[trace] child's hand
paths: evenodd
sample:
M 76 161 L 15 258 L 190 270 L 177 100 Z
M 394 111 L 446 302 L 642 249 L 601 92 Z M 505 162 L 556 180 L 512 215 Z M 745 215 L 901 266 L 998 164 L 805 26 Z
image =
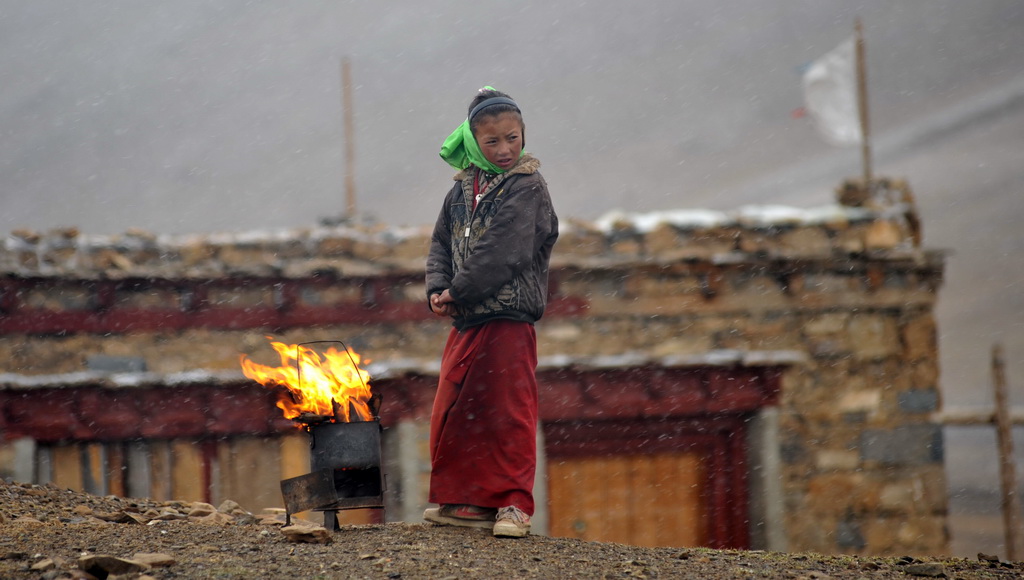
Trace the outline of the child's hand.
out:
M 445 290 L 440 294 L 433 294 L 430 298 L 430 306 L 432 311 L 439 316 L 454 316 L 454 301 L 447 290 Z

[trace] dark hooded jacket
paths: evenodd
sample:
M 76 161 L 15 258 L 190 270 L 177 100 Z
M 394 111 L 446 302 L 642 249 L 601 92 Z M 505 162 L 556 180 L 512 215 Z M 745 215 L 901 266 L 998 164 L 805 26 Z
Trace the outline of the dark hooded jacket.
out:
M 485 189 L 474 210 L 474 182 L 478 169 L 471 167 L 455 176 L 456 183 L 447 195 L 433 232 L 426 268 L 426 288 L 428 298 L 447 289 L 456 303 L 454 326 L 460 330 L 495 319 L 511 319 L 533 323 L 543 315 L 546 304 L 550 255 L 558 234 L 558 223 L 544 179 L 539 172 L 540 161 L 525 153 L 513 168 L 502 174 Z

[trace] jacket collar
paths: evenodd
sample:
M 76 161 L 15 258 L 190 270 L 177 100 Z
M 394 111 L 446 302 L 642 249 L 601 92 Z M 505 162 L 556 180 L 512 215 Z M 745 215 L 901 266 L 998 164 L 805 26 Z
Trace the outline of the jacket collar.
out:
M 540 170 L 540 161 L 528 153 L 524 153 L 513 167 L 501 175 L 508 176 L 519 174 L 533 174 Z M 475 168 L 471 167 L 461 171 L 454 176 L 454 181 L 463 181 L 473 177 Z

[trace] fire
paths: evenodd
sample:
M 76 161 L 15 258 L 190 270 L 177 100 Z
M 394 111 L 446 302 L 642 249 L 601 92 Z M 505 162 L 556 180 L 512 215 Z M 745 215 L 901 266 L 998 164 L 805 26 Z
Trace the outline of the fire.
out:
M 272 367 L 256 364 L 242 354 L 241 364 L 244 375 L 267 387 L 280 386 L 285 388 L 278 391 L 277 405 L 289 420 L 311 415 L 338 422 L 363 421 L 374 420 L 369 405 L 371 395 L 368 372 L 359 366 L 361 359 L 360 355 L 346 346 L 344 350 L 338 350 L 331 346 L 322 355 L 304 344 L 287 345 L 280 342 L 271 341 L 271 345 L 281 358 L 281 367 Z

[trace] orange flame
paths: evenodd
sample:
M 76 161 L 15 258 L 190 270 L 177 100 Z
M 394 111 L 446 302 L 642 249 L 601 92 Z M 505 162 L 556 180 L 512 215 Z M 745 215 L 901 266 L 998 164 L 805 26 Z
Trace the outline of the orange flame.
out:
M 277 405 L 288 419 L 295 419 L 305 414 L 329 417 L 338 422 L 348 422 L 352 420 L 350 410 L 358 416 L 355 420 L 372 421 L 373 417 L 368 404 L 371 396 L 368 372 L 358 366 L 362 358 L 350 348 L 340 351 L 331 346 L 322 355 L 306 345 L 297 344 L 289 345 L 272 341 L 271 345 L 280 356 L 281 367 L 271 367 L 253 363 L 243 354 L 240 361 L 244 375 L 264 386 L 282 386 L 286 389 L 279 391 Z

